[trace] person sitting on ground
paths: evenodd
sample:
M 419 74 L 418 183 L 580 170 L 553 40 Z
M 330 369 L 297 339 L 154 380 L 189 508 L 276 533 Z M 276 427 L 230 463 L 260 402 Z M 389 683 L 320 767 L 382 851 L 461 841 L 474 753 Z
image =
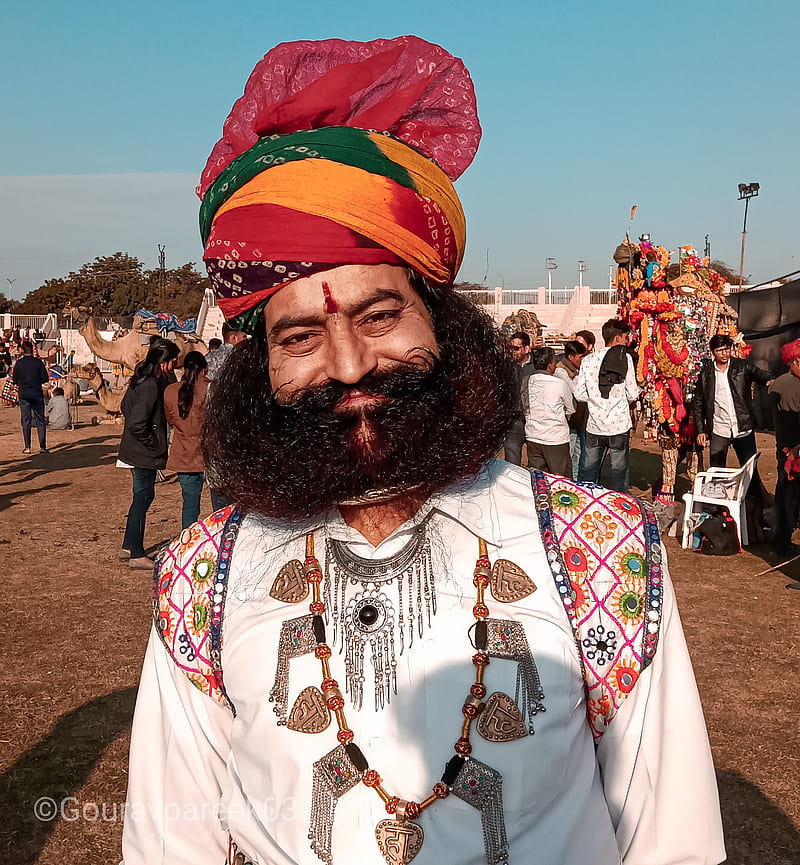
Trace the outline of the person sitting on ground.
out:
M 51 398 L 46 407 L 45 413 L 48 420 L 48 424 L 51 429 L 60 430 L 74 429 L 70 403 L 64 395 L 64 389 L 60 387 L 54 387 Z
M 527 393 L 523 394 L 523 404 L 525 412 L 525 433 L 529 467 L 543 470 L 572 479 L 572 466 L 569 446 L 570 432 L 567 419 L 576 410 L 570 384 L 555 373 L 556 367 L 555 351 L 549 347 L 539 347 L 530 352 L 533 371 L 528 380 Z
M 186 529 L 199 518 L 200 502 L 204 478 L 204 463 L 201 448 L 201 437 L 205 416 L 208 381 L 206 375 L 207 364 L 205 356 L 197 351 L 191 351 L 184 356 L 182 381 L 167 386 L 164 395 L 166 419 L 173 432 L 166 469 L 177 473 L 182 492 L 182 529 Z

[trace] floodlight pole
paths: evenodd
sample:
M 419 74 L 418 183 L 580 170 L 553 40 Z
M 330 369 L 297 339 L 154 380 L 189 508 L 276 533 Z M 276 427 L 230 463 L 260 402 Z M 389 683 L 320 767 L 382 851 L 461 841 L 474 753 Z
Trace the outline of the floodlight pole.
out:
M 739 184 L 739 200 L 745 200 L 741 249 L 739 283 L 739 292 L 743 291 L 743 277 L 745 253 L 746 235 L 746 228 L 748 208 L 750 198 L 758 195 L 760 186 L 756 183 Z
M 551 295 L 552 287 L 552 271 L 557 269 L 557 264 L 554 258 L 548 257 L 546 260 L 546 265 L 548 272 L 548 303 Z
M 747 216 L 749 201 L 749 197 L 744 197 L 745 203 L 742 237 L 740 263 L 739 286 L 739 291 L 742 292 L 743 282 L 743 275 L 745 254 L 746 234 L 746 228 Z

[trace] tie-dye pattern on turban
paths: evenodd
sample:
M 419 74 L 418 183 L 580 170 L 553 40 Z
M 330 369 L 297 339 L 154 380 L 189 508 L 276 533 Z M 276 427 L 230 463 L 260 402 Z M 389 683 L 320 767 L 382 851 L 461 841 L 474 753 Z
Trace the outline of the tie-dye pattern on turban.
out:
M 434 283 L 444 285 L 453 282 L 465 248 L 465 219 L 453 183 L 473 159 L 481 135 L 472 83 L 463 63 L 439 47 L 413 36 L 363 43 L 338 40 L 286 43 L 270 51 L 258 64 L 224 125 L 223 136 L 212 151 L 197 191 L 201 197 L 200 226 L 205 249 L 203 257 L 224 315 L 243 330 L 253 330 L 266 300 L 288 282 L 342 264 L 405 263 Z

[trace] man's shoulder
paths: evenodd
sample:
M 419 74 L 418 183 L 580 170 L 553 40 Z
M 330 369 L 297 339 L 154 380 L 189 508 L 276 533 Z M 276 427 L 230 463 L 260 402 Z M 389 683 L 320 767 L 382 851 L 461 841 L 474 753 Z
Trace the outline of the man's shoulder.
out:
M 155 627 L 170 657 L 197 688 L 221 704 L 231 706 L 223 685 L 220 657 L 222 642 L 221 626 L 227 575 L 228 555 L 234 544 L 229 534 L 239 524 L 231 519 L 235 509 L 228 506 L 184 530 L 158 558 L 155 569 L 153 599 Z

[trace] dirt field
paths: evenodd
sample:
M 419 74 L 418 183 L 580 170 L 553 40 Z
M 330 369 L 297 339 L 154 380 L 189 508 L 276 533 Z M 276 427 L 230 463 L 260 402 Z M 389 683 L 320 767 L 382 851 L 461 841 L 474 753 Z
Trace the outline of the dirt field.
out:
M 0 861 L 22 865 L 103 865 L 119 861 L 130 720 L 150 616 L 149 574 L 128 570 L 115 560 L 130 499 L 130 473 L 114 467 L 119 428 L 89 423 L 98 406 L 81 406 L 77 430 L 49 433 L 50 455 L 23 456 L 18 409 L 0 408 L 0 559 L 9 591 L 3 653 L 4 682 L 0 690 Z M 716 559 L 685 552 L 670 538 L 667 543 L 688 642 L 693 656 L 718 771 L 730 864 L 739 865 L 796 865 L 800 860 L 800 780 L 798 718 L 800 591 L 786 590 L 792 578 L 800 579 L 800 561 L 762 576 L 755 575 L 771 566 L 764 547 L 750 547 L 740 556 Z M 146 542 L 153 550 L 179 531 L 180 493 L 176 480 L 160 484 L 149 516 Z M 638 444 L 631 457 L 634 492 L 643 491 L 659 471 L 658 455 Z M 774 442 L 760 434 L 761 473 L 768 489 L 774 489 Z M 51 820 L 49 799 L 61 811 Z M 211 506 L 204 492 L 204 513 Z

